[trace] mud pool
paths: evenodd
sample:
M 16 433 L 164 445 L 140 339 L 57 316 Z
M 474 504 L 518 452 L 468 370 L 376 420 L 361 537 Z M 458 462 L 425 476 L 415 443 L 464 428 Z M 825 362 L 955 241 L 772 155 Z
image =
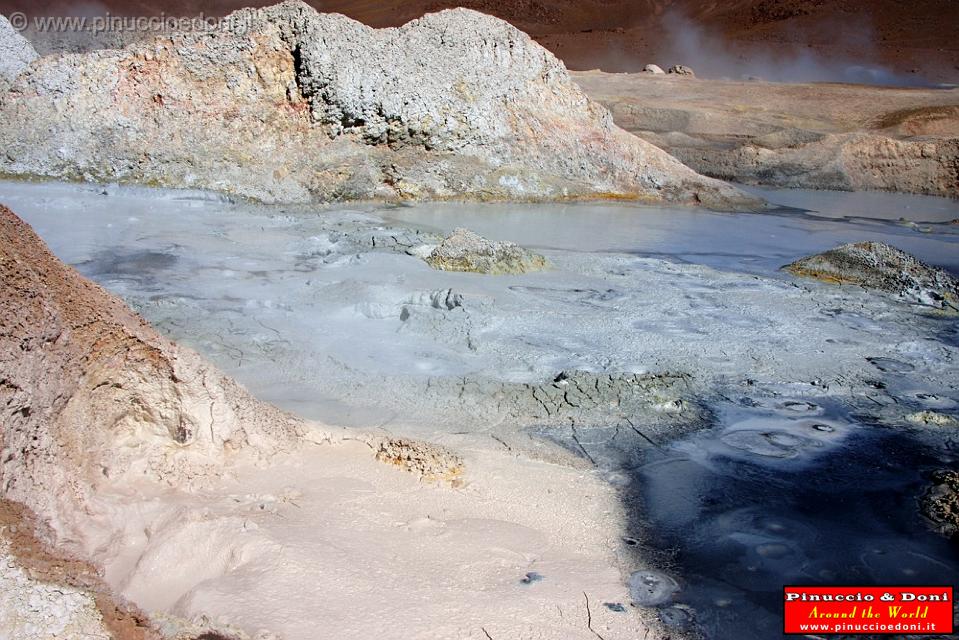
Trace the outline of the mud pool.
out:
M 850 200 L 839 194 L 763 191 L 763 196 L 785 207 L 772 214 L 726 214 L 614 204 L 553 206 L 437 204 L 396 207 L 357 205 L 321 209 L 258 207 L 201 194 L 112 187 L 0 183 L 0 199 L 35 227 L 57 255 L 129 302 L 161 331 L 198 350 L 260 397 L 308 417 L 339 424 L 371 425 L 459 446 L 507 446 L 535 452 L 548 439 L 589 458 L 599 473 L 621 486 L 631 521 L 625 538 L 677 582 L 657 606 L 665 623 L 719 640 L 777 637 L 781 626 L 779 597 L 783 583 L 949 583 L 959 572 L 959 550 L 930 529 L 916 508 L 930 471 L 959 465 L 959 430 L 911 420 L 921 410 L 959 416 L 959 328 L 956 320 L 878 294 L 798 280 L 777 270 L 785 263 L 844 242 L 880 239 L 954 272 L 959 265 L 959 202 L 871 194 Z M 546 424 L 517 420 L 507 393 L 483 391 L 548 380 L 567 370 L 686 375 L 688 400 L 699 402 L 708 418 L 690 434 L 669 431 L 670 412 L 650 409 L 617 421 Z M 547 273 L 496 277 L 436 272 L 406 251 L 458 226 L 540 250 L 554 266 Z

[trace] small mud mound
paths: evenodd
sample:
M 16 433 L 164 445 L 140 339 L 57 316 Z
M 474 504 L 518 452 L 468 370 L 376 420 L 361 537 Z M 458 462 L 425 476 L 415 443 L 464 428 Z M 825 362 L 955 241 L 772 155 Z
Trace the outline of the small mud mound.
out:
M 959 281 L 944 271 L 927 265 L 913 256 L 882 242 L 863 242 L 845 245 L 800 260 L 785 266 L 784 270 L 801 277 L 813 278 L 826 282 L 842 285 L 846 284 L 893 293 L 911 302 L 930 306 L 952 313 L 959 312 Z

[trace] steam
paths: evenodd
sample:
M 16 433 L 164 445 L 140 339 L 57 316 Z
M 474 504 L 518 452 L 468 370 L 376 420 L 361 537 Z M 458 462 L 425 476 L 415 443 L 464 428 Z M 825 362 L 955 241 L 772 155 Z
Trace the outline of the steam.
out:
M 836 33 L 829 33 L 829 25 L 819 25 L 814 39 L 808 34 L 798 34 L 794 42 L 840 42 L 859 51 L 859 60 L 828 58 L 798 44 L 777 44 L 754 42 L 734 42 L 696 23 L 676 10 L 665 13 L 661 22 L 666 38 L 661 51 L 663 62 L 688 64 L 702 77 L 744 79 L 755 78 L 777 82 L 836 82 L 900 86 L 930 86 L 929 82 L 915 74 L 901 74 L 883 66 L 864 63 L 867 59 L 877 57 L 874 45 L 874 36 L 871 26 L 865 21 L 845 20 L 842 27 L 831 27 Z

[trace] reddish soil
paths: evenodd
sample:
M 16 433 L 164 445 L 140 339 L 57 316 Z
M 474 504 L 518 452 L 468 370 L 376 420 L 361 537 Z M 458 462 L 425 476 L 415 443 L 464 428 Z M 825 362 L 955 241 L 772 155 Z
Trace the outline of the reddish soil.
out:
M 76 389 L 87 372 L 104 358 L 115 373 L 129 370 L 139 353 L 161 372 L 148 371 L 147 376 L 172 375 L 172 366 L 160 347 L 166 348 L 169 343 L 155 334 L 148 324 L 118 299 L 56 258 L 28 224 L 0 203 L 0 399 L 5 412 L 0 428 L 0 445 L 24 459 L 51 459 L 50 449 L 39 448 L 51 439 L 43 434 L 56 430 L 56 413 L 77 397 Z M 115 594 L 97 567 L 47 543 L 55 537 L 43 520 L 26 506 L 7 498 L 22 480 L 0 473 L 0 532 L 20 566 L 35 580 L 55 585 L 67 585 L 90 593 L 102 615 L 104 624 L 114 640 L 160 640 L 161 636 L 144 612 Z M 231 640 L 213 630 L 200 633 L 194 640 Z M 4 464 L 14 461 L 14 455 L 5 456 Z M 188 631 L 176 637 L 188 638 Z
M 959 82 L 959 40 L 955 36 L 959 18 L 959 2 L 952 0 L 740 0 L 713 1 L 683 0 L 309 0 L 321 10 L 343 13 L 373 26 L 396 26 L 430 11 L 461 5 L 501 17 L 526 31 L 564 60 L 571 69 L 601 68 L 607 71 L 637 71 L 650 61 L 665 66 L 680 63 L 709 68 L 708 75 L 741 75 L 742 63 L 764 58 L 786 59 L 811 57 L 823 63 L 882 65 L 909 77 L 939 82 Z M 115 15 L 220 15 L 242 6 L 270 4 L 261 0 L 161 0 L 157 2 L 117 0 L 77 3 L 24 0 L 0 0 L 0 12 L 24 11 L 28 16 L 110 12 Z M 717 49 L 729 59 L 717 64 Z

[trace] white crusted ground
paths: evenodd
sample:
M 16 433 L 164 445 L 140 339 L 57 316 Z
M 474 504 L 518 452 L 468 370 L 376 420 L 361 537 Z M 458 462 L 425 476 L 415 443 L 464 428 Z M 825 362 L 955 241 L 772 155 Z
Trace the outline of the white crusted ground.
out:
M 110 640 L 111 636 L 103 624 L 102 617 L 91 595 L 81 590 L 61 585 L 51 585 L 33 579 L 24 571 L 10 552 L 9 544 L 0 530 L 0 638 L 12 640 L 49 640 L 53 638 L 84 640 Z

